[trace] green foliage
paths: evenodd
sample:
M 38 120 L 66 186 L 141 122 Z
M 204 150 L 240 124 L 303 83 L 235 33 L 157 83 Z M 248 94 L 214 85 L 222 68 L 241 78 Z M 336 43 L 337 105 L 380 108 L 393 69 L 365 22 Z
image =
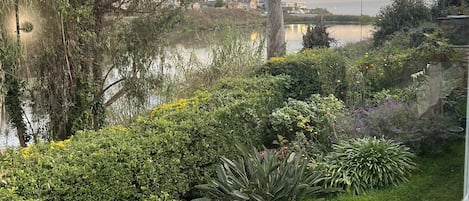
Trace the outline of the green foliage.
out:
M 411 173 L 415 168 L 415 164 L 413 161 L 414 156 L 407 148 L 396 143 L 390 140 L 371 138 L 363 138 L 361 139 L 355 139 L 347 141 L 343 141 L 333 146 L 333 151 L 329 153 L 327 160 L 329 164 L 328 170 L 331 177 L 331 181 L 329 185 L 337 187 L 342 187 L 348 192 L 355 194 L 360 194 L 371 189 L 382 188 L 390 186 L 396 186 L 401 183 L 407 181 Z
M 464 140 L 457 140 L 447 147 L 444 152 L 436 154 L 424 155 L 417 160 L 418 170 L 410 177 L 408 182 L 400 184 L 397 188 L 390 188 L 368 191 L 367 193 L 359 195 L 339 195 L 338 197 L 330 200 L 339 201 L 420 201 L 446 201 L 463 200 L 464 179 L 464 171 L 465 147 Z
M 253 68 L 262 65 L 263 61 L 264 39 L 258 37 L 253 42 L 245 32 L 247 28 L 241 29 L 230 23 L 229 25 L 217 27 L 213 35 L 206 35 L 200 39 L 209 44 L 208 51 L 211 58 L 210 62 L 206 65 L 199 61 L 205 58 L 198 58 L 193 52 L 187 60 L 183 59 L 184 55 L 177 55 L 176 63 L 180 63 L 176 67 L 181 69 L 181 74 L 175 78 L 175 83 L 171 86 L 176 86 L 167 94 L 168 98 L 185 97 L 192 94 L 197 90 L 215 85 L 218 80 L 229 77 L 241 77 L 246 75 L 252 73 Z
M 215 7 L 219 8 L 220 7 L 224 7 L 225 3 L 224 4 L 223 0 L 216 0 L 216 2 L 214 6 Z
M 297 132 L 303 133 L 305 129 L 309 129 L 310 124 L 315 118 L 316 115 L 312 109 L 314 109 L 307 102 L 291 99 L 289 99 L 285 104 L 285 106 L 274 110 L 270 122 L 274 130 L 278 134 L 283 136 L 287 139 L 291 141 L 295 136 Z
M 5 92 L 4 96 L 5 100 L 5 109 L 9 117 L 9 121 L 17 130 L 17 134 L 20 141 L 21 146 L 26 146 L 26 143 L 30 140 L 31 136 L 26 134 L 26 125 L 23 119 L 24 111 L 23 107 L 24 89 L 24 84 L 20 76 L 20 63 L 23 59 L 20 49 L 20 44 L 16 44 L 12 42 L 5 38 L 3 33 L 0 33 L 1 34 L 0 38 L 2 41 L 0 45 L 0 67 L 4 72 L 4 80 L 0 80 L 1 81 L 0 85 L 2 88 L 0 91 Z M 0 31 L 5 27 L 0 22 Z
M 416 108 L 417 103 L 409 99 L 415 100 L 416 94 L 408 89 L 399 94 L 391 95 L 395 92 L 388 92 L 391 94 L 386 94 L 387 92 L 376 94 L 383 97 L 377 97 L 366 107 L 360 107 L 343 116 L 337 120 L 337 131 L 340 139 L 348 139 L 366 136 L 382 137 L 400 142 L 404 144 L 417 154 L 422 154 L 426 153 L 439 152 L 446 143 L 454 138 L 447 129 L 448 125 L 451 125 L 451 117 L 444 114 L 433 115 L 419 118 Z
M 382 44 L 389 39 L 392 34 L 398 31 L 409 28 L 414 28 L 418 26 L 422 23 L 430 20 L 431 16 L 430 10 L 425 4 L 424 0 L 393 0 L 393 3 L 381 9 L 377 16 L 378 19 L 375 23 L 377 30 L 373 36 L 374 44 L 377 46 Z
M 441 17 L 446 17 L 449 15 L 456 15 L 467 14 L 469 10 L 469 1 L 467 0 L 437 0 L 433 2 L 432 7 L 432 13 L 434 18 Z
M 330 43 L 335 41 L 335 39 L 329 36 L 329 33 L 327 32 L 327 28 L 321 19 L 314 25 L 315 26 L 309 25 L 306 32 L 303 36 L 303 50 L 305 49 L 320 48 L 328 48 L 330 47 Z
M 0 188 L 0 201 L 38 201 L 40 200 L 25 199 L 21 197 L 16 194 L 14 189 L 8 189 Z
M 260 145 L 264 134 L 268 133 L 267 126 L 268 118 L 272 109 L 280 106 L 284 100 L 283 90 L 287 80 L 283 77 L 269 77 L 244 79 L 234 79 L 222 81 L 207 92 L 201 92 L 196 96 L 161 105 L 155 108 L 150 117 L 141 117 L 129 128 L 118 126 L 94 132 L 90 131 L 81 132 L 69 140 L 46 144 L 40 143 L 18 151 L 10 151 L 2 156 L 1 167 L 7 168 L 4 178 L 7 183 L 7 188 L 17 188 L 17 194 L 29 198 L 52 200 L 155 200 L 188 199 L 198 196 L 193 185 L 206 181 L 213 174 L 221 156 L 233 157 L 238 153 L 233 143 Z
M 84 129 L 99 129 L 105 122 L 105 108 L 125 96 L 134 107 L 142 106 L 154 89 L 160 86 L 161 80 L 161 75 L 155 67 L 156 58 L 161 52 L 162 40 L 171 28 L 180 21 L 181 11 L 186 2 L 181 0 L 181 7 L 169 8 L 158 2 L 151 0 L 134 0 L 117 3 L 113 1 L 76 1 L 59 0 L 55 1 L 43 0 L 31 1 L 19 1 L 26 9 L 21 8 L 20 18 L 27 14 L 33 21 L 35 28 L 31 33 L 31 40 L 22 40 L 28 47 L 28 55 L 33 55 L 25 59 L 31 68 L 28 75 L 35 78 L 34 82 L 28 83 L 26 90 L 31 91 L 30 97 L 33 114 L 35 118 L 42 118 L 46 115 L 49 120 L 47 127 L 47 139 L 66 139 L 77 131 Z M 0 20 L 3 24 L 4 11 L 12 10 L 14 1 L 9 1 L 0 2 L 2 9 Z M 9 35 L 12 30 L 0 28 L 2 37 Z M 21 86 L 15 88 L 21 91 Z M 21 110 L 14 110 L 21 114 Z
M 300 53 L 288 55 L 284 58 L 272 58 L 263 66 L 257 70 L 257 74 L 288 75 L 291 79 L 291 83 L 289 97 L 298 100 L 304 100 L 308 98 L 313 94 L 327 95 L 332 94 L 343 100 L 346 88 L 346 74 L 345 69 L 346 63 L 345 58 L 336 51 L 329 49 L 314 49 L 312 50 L 306 50 Z
M 338 14 L 330 15 L 332 14 L 328 12 L 330 11 L 325 10 L 325 13 L 312 17 L 306 16 L 301 16 L 285 15 L 284 18 L 286 24 L 290 24 L 309 23 L 313 21 L 317 21 L 322 19 L 328 23 L 326 24 L 371 24 L 375 21 L 375 17 L 364 15 L 363 16 L 357 15 L 336 15 Z M 317 8 L 320 9 L 322 8 Z
M 298 133 L 303 134 L 310 140 L 324 146 L 328 147 L 333 139 L 337 138 L 335 131 L 335 124 L 336 116 L 340 116 L 344 111 L 344 107 L 343 103 L 332 95 L 325 97 L 315 94 L 305 101 L 301 101 L 290 99 L 285 103 L 285 106 L 274 110 L 270 119 L 270 122 L 273 128 L 276 133 L 285 137 L 290 141 L 292 141 Z
M 208 184 L 196 186 L 200 189 L 208 193 L 210 198 L 217 200 L 254 200 L 263 201 L 276 200 L 287 201 L 296 200 L 301 197 L 313 196 L 325 191 L 320 184 L 325 178 L 319 171 L 308 171 L 301 152 L 292 152 L 286 155 L 281 151 L 277 151 L 267 150 L 259 152 L 255 148 L 251 151 L 244 147 L 240 147 L 241 157 L 236 161 L 223 157 L 221 159 L 223 163 L 217 169 L 217 176 Z M 197 199 L 198 200 L 212 200 L 207 198 Z
M 177 198 L 178 194 L 187 190 L 190 184 L 188 167 L 184 163 L 183 154 L 188 154 L 187 147 L 189 140 L 188 136 L 177 132 L 157 133 L 141 132 L 120 127 L 115 127 L 97 132 L 80 133 L 69 141 L 52 142 L 48 144 L 38 144 L 24 149 L 19 152 L 11 152 L 5 157 L 3 166 L 8 167 L 7 178 L 8 185 L 18 187 L 18 194 L 25 197 L 49 200 L 142 200 L 149 199 L 152 195 L 159 196 L 160 191 L 167 190 L 173 198 Z M 157 149 L 152 145 L 158 145 Z
M 369 49 L 358 58 L 355 54 L 344 52 L 350 55 L 351 60 L 354 60 L 353 65 L 347 68 L 347 81 L 349 88 L 346 103 L 353 107 L 366 105 L 369 99 L 373 99 L 374 93 L 389 89 L 404 88 L 413 84 L 414 80 L 411 75 L 418 72 L 426 68 L 429 63 L 438 62 L 456 62 L 460 56 L 448 46 L 447 42 L 433 25 L 425 24 L 418 28 L 410 29 L 405 32 L 398 32 L 394 34 L 392 39 L 389 40 L 378 49 Z

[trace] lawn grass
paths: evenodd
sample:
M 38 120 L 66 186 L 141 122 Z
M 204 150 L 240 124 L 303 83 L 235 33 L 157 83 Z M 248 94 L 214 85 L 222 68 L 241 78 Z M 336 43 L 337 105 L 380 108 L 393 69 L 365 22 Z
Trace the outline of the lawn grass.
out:
M 359 196 L 345 195 L 341 195 L 335 198 L 329 199 L 335 201 L 457 201 L 462 200 L 464 175 L 464 160 L 465 148 L 464 139 L 459 139 L 452 142 L 441 153 L 423 156 L 417 159 L 418 169 L 416 173 L 412 176 L 408 182 L 402 184 L 397 187 L 371 191 Z

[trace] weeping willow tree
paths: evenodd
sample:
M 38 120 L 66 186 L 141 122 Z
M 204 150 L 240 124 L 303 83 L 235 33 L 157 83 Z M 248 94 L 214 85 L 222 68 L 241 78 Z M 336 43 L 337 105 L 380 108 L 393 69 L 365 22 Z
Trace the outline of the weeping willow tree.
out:
M 20 64 L 22 58 L 20 54 L 20 46 L 19 41 L 9 40 L 7 34 L 5 33 L 4 14 L 18 7 L 17 1 L 6 1 L 4 2 L 14 6 L 9 7 L 1 6 L 0 15 L 0 42 L 1 40 L 0 49 L 0 67 L 2 71 L 2 75 L 0 80 L 2 85 L 2 95 L 5 101 L 5 108 L 10 118 L 10 123 L 16 128 L 20 146 L 25 147 L 29 137 L 26 134 L 26 125 L 23 119 L 23 115 L 24 111 L 22 105 L 22 99 L 23 95 L 22 87 L 22 83 L 18 72 Z
M 165 35 L 181 20 L 181 12 L 186 2 L 180 2 L 160 0 L 24 0 L 20 2 L 21 7 L 27 7 L 37 13 L 31 18 L 36 19 L 38 24 L 34 25 L 36 34 L 33 52 L 29 51 L 28 55 L 25 59 L 32 78 L 25 90 L 35 113 L 48 119 L 47 139 L 63 140 L 74 134 L 77 130 L 90 129 L 98 129 L 104 125 L 106 109 L 118 100 L 124 97 L 134 100 L 134 104 L 141 105 L 150 94 L 148 92 L 159 86 L 162 79 L 158 65 L 155 58 L 161 53 Z M 14 7 L 15 2 L 11 0 L 3 0 L 0 4 L 2 11 Z M 13 50 L 3 44 L 1 51 L 12 55 Z M 1 11 L 1 21 L 5 22 L 10 14 Z M 2 36 L 8 40 L 7 28 L 1 28 Z M 17 61 L 18 57 L 12 58 L 3 58 L 12 62 Z M 23 87 L 18 84 L 17 89 L 21 91 Z M 22 14 L 20 9 L 19 18 Z

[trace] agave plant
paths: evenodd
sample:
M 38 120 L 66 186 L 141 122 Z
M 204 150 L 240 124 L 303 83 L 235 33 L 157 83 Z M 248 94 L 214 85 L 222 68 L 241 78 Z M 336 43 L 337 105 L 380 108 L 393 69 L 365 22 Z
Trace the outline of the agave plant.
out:
M 354 139 L 342 142 L 333 146 L 333 151 L 328 154 L 329 171 L 331 178 L 329 185 L 343 188 L 348 192 L 359 194 L 369 189 L 386 187 L 391 185 L 396 186 L 400 183 L 408 180 L 411 173 L 415 168 L 415 164 L 413 161 L 414 155 L 410 152 L 408 148 L 398 144 L 390 140 L 371 138 L 364 138 L 360 139 Z
M 308 171 L 305 162 L 299 153 L 292 152 L 283 157 L 281 156 L 286 152 L 268 150 L 259 152 L 254 148 L 250 152 L 246 147 L 237 146 L 241 150 L 242 156 L 236 160 L 232 160 L 222 157 L 222 165 L 219 166 L 216 172 L 216 177 L 209 184 L 199 185 L 198 188 L 208 193 L 209 197 L 195 199 L 194 201 L 223 200 L 241 201 L 244 200 L 267 201 L 289 201 L 296 200 L 301 197 L 316 195 L 325 191 L 324 187 L 321 182 L 326 178 L 322 174 L 316 171 Z

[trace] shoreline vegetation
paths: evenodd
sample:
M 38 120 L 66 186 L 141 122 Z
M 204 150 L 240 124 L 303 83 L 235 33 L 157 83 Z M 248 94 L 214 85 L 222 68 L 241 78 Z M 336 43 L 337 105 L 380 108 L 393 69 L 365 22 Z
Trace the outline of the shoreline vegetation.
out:
M 336 25 L 337 24 L 362 24 L 364 25 L 373 24 L 375 17 L 367 16 L 345 15 L 332 15 L 316 16 L 310 17 L 312 16 L 302 16 L 284 15 L 284 22 L 287 24 L 313 24 L 318 21 L 322 18 L 326 24 Z
M 265 26 L 266 18 L 262 13 L 253 10 L 233 9 L 201 8 L 203 9 L 193 9 L 185 11 L 185 21 L 181 25 L 181 30 L 185 31 L 204 30 L 212 30 L 223 25 L 238 26 L 242 26 L 247 25 L 251 26 L 256 25 L 261 26 Z M 284 20 L 285 24 L 313 24 L 322 18 L 327 24 L 372 24 L 376 17 L 366 16 L 344 15 L 334 15 L 330 14 L 320 15 L 297 15 L 299 14 L 292 15 L 284 13 Z

